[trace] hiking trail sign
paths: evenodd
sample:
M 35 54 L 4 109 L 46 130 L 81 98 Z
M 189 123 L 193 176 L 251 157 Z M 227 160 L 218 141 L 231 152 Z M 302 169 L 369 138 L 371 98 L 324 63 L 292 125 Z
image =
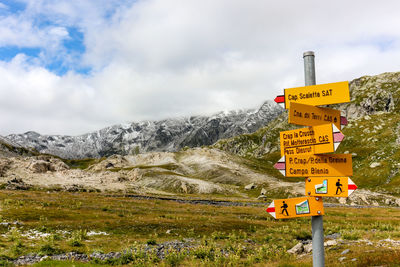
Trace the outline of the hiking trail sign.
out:
M 274 166 L 277 169 L 286 177 L 307 177 L 312 176 L 316 177 L 333 176 L 352 176 L 353 172 L 352 167 L 352 154 L 321 154 L 319 155 L 287 155 L 282 157 Z
M 280 103 L 284 103 L 284 107 L 288 109 L 290 105 L 290 102 L 295 102 L 314 106 L 334 104 L 341 103 L 350 102 L 349 85 L 347 81 L 344 82 L 340 82 L 325 84 L 313 85 L 309 86 L 292 88 L 284 89 L 284 96 L 278 96 L 275 98 L 275 102 Z
M 310 177 L 306 178 L 305 187 L 305 194 L 309 196 L 332 197 L 347 197 L 357 189 L 357 187 L 352 180 L 348 177 Z
M 335 151 L 344 137 L 341 131 L 333 124 L 324 124 L 316 126 L 280 132 L 280 139 L 281 155 L 304 155 L 317 154 L 330 153 Z
M 302 217 L 324 215 L 324 209 L 322 199 L 321 197 L 298 197 L 300 198 L 295 198 L 281 199 L 273 200 L 266 210 L 269 213 L 276 219 L 281 219 Z
M 333 123 L 340 130 L 342 125 L 347 125 L 347 121 L 346 117 L 341 116 L 339 110 L 329 108 L 317 107 L 309 105 L 293 102 L 290 103 L 288 118 L 288 123 L 306 126 L 315 126 L 325 124 Z
M 340 111 L 328 108 L 316 107 L 317 106 L 350 102 L 349 82 L 341 82 L 316 85 L 314 51 L 303 52 L 305 81 L 305 87 L 300 87 L 284 89 L 284 94 L 276 97 L 274 101 L 289 109 L 289 123 L 311 127 L 280 132 L 281 158 L 274 166 L 286 177 L 307 177 L 305 197 L 273 200 L 266 211 L 277 219 L 311 216 L 313 267 L 325 267 L 323 216 L 324 212 L 322 200 L 323 196 L 340 197 L 348 197 L 357 187 L 348 176 L 353 175 L 351 154 L 324 154 L 334 152 L 344 136 L 340 131 L 342 125 L 348 124 L 346 118 L 340 116 Z

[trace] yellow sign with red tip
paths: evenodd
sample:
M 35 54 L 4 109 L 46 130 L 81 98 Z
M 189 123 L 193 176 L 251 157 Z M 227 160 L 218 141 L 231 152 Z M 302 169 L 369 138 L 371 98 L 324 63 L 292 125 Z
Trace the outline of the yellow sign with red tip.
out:
M 307 177 L 305 185 L 305 194 L 309 196 L 332 197 L 347 197 L 357 189 L 357 187 L 353 181 L 348 177 Z
M 291 102 L 295 102 L 314 106 L 334 104 L 341 103 L 350 102 L 349 85 L 346 80 L 345 82 L 340 82 L 307 86 L 303 87 L 300 87 L 284 89 L 284 98 L 285 108 L 288 109 Z
M 281 199 L 273 200 L 272 202 L 266 210 L 270 214 L 276 219 L 296 218 L 300 217 L 317 216 L 324 214 L 324 209 L 323 205 L 322 198 L 318 197 L 300 197 L 298 198 Z

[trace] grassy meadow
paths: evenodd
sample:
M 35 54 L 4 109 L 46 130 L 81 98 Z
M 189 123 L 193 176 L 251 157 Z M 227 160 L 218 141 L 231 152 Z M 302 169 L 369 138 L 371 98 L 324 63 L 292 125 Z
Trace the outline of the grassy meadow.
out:
M 104 261 L 95 260 L 86 263 L 72 262 L 42 261 L 34 266 L 102 266 L 106 265 L 165 266 L 312 266 L 312 253 L 295 256 L 285 252 L 302 240 L 311 239 L 311 227 L 310 218 L 283 220 L 276 220 L 264 211 L 267 206 L 218 206 L 180 203 L 166 200 L 141 200 L 123 197 L 111 197 L 96 193 L 81 193 L 30 191 L 12 191 L 0 190 L 0 264 L 7 265 L 12 259 L 31 253 L 43 255 L 54 255 L 73 251 L 88 254 L 93 253 L 126 252 L 120 259 Z M 324 223 L 325 235 L 340 233 L 337 245 L 326 247 L 326 266 L 399 266 L 400 258 L 400 243 L 389 240 L 400 240 L 400 209 L 392 208 L 371 208 L 359 209 L 347 207 L 333 207 L 325 209 Z M 189 248 L 179 251 L 171 249 L 163 259 L 159 259 L 151 249 L 170 241 L 178 241 L 189 244 Z M 349 253 L 341 255 L 345 249 L 350 249 Z M 144 253 L 145 248 L 150 249 L 148 253 Z M 339 257 L 347 257 L 340 262 Z

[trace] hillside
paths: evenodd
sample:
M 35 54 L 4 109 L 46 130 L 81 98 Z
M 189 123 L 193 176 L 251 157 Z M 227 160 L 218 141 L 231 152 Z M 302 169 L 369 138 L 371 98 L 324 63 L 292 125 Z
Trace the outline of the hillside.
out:
M 35 151 L 27 149 L 19 145 L 4 137 L 0 136 L 0 157 L 6 157 L 25 156 L 31 156 L 39 154 Z
M 350 87 L 351 103 L 331 106 L 341 110 L 343 115 L 347 117 L 349 124 L 342 129 L 345 138 L 339 147 L 336 153 L 352 153 L 354 175 L 351 179 L 361 188 L 366 188 L 376 191 L 387 192 L 398 195 L 400 191 L 399 187 L 400 181 L 400 139 L 399 135 L 400 127 L 400 72 L 395 73 L 385 73 L 374 76 L 366 76 L 350 81 Z M 213 147 L 250 159 L 256 159 L 263 160 L 267 166 L 276 161 L 280 158 L 279 149 L 279 131 L 300 127 L 287 124 L 287 111 L 267 126 L 251 134 L 245 134 L 217 142 Z M 284 178 L 280 174 L 272 170 L 269 175 Z

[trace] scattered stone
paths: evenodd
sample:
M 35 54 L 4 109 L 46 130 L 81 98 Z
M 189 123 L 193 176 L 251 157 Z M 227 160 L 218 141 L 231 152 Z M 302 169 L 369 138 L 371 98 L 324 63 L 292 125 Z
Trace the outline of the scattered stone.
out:
M 267 195 L 267 190 L 264 188 L 262 188 L 259 197 L 258 195 L 258 199 L 266 199 L 267 198 L 266 193 Z
M 253 183 L 249 184 L 244 187 L 246 189 L 244 190 L 249 190 L 257 188 L 255 187 L 257 186 Z
M 302 253 L 304 250 L 304 246 L 301 242 L 297 244 L 293 247 L 287 251 L 290 254 L 297 254 L 297 255 Z
M 114 168 L 114 164 L 110 162 L 108 162 L 105 167 L 106 168 Z
M 6 189 L 9 190 L 28 190 L 31 186 L 25 183 L 21 178 L 16 178 L 16 177 L 12 179 L 8 181 L 7 180 L 7 184 Z
M 370 168 L 374 168 L 379 166 L 382 164 L 378 162 L 374 162 L 370 164 Z
M 353 262 L 357 261 L 357 258 L 354 258 L 350 260 Z
M 182 189 L 183 193 L 187 194 L 185 193 L 188 193 L 188 188 L 185 182 L 182 181 L 181 184 L 181 191 Z
M 171 232 L 171 230 L 169 228 L 166 232 L 166 234 L 170 234 Z
M 30 254 L 19 257 L 11 262 L 16 266 L 22 265 L 31 265 L 41 261 L 48 260 L 56 260 L 61 261 L 70 260 L 82 262 L 88 262 L 94 259 L 97 259 L 101 261 L 104 261 L 121 258 L 124 254 L 129 253 L 134 251 L 127 250 L 122 252 L 115 252 L 103 253 L 95 252 L 89 255 L 77 252 L 72 252 L 61 254 L 49 256 L 42 256 L 35 254 Z M 146 246 L 144 250 L 145 253 L 150 253 L 155 252 L 158 258 L 162 260 L 172 251 L 184 252 L 188 252 L 195 247 L 193 244 L 193 240 L 189 239 L 185 239 L 181 241 L 169 241 L 159 244 L 155 247 L 151 246 Z
M 306 253 L 310 253 L 312 250 L 312 243 L 310 243 L 305 245 L 304 246 L 304 252 Z
M 350 252 L 350 249 L 346 249 L 340 253 L 342 254 L 340 255 L 344 255 Z
M 337 259 L 340 261 L 338 262 L 342 262 L 348 257 L 341 257 Z
M 339 233 L 332 233 L 334 234 L 326 235 L 327 240 L 328 239 L 337 239 L 341 237 L 341 234 Z
M 45 173 L 50 170 L 50 163 L 46 161 L 42 160 L 36 160 L 38 161 L 34 161 L 29 167 L 34 173 Z
M 99 231 L 100 232 L 93 231 L 89 231 L 88 233 L 87 231 L 87 236 L 103 235 L 109 235 L 108 233 Z
M 73 185 L 66 185 L 64 186 L 64 190 L 70 192 L 83 192 L 87 190 L 81 185 L 75 184 L 71 184 Z
M 50 257 L 46 255 L 44 256 L 40 259 L 40 262 L 50 259 Z
M 380 204 L 376 201 L 372 201 L 372 206 L 374 206 L 378 207 L 379 205 Z
M 337 241 L 335 240 L 329 240 L 325 242 L 324 241 L 324 246 L 333 246 L 337 245 Z

